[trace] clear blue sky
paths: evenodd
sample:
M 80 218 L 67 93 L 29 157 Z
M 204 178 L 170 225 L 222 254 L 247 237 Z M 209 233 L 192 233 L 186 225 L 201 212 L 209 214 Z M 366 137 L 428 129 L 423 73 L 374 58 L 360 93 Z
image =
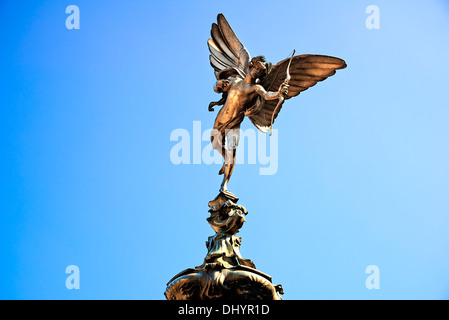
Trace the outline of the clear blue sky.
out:
M 349 67 L 286 103 L 275 125 L 279 132 L 278 172 L 274 175 L 259 175 L 259 164 L 243 164 L 236 167 L 229 186 L 250 213 L 239 235 L 243 238 L 241 253 L 285 288 L 284 299 L 449 299 L 449 63 L 449 4 L 445 1 L 214 1 L 20 1 L 0 0 L 1 75 L 0 98 L 0 216 L 0 299 L 164 299 L 165 282 L 181 270 L 201 264 L 206 253 L 205 242 L 213 231 L 207 223 L 207 202 L 216 196 L 221 179 L 217 174 L 220 164 L 175 165 L 170 161 L 171 132 L 181 127 L 192 132 L 193 121 L 201 121 L 203 130 L 212 126 L 216 113 L 207 112 L 208 103 L 219 98 L 213 91 L 214 78 L 206 44 L 212 22 L 221 11 L 252 55 L 264 54 L 272 63 L 283 59 L 292 51 L 330 55 L 345 59 Z M 80 8 L 80 30 L 67 30 L 65 8 L 73 3 Z M 80 270 L 80 290 L 68 290 L 65 285 L 67 265 L 77 265 Z M 373 4 L 380 8 L 380 30 L 366 29 L 366 6 Z M 377 265 L 380 270 L 380 290 L 365 288 L 367 265 Z M 243 129 L 253 126 L 245 119 Z

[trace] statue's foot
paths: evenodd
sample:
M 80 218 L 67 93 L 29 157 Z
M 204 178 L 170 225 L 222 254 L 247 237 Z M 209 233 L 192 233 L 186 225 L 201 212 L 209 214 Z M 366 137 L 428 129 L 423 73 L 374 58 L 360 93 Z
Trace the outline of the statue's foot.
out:
M 219 191 L 224 194 L 232 196 L 236 196 L 226 187 L 228 186 L 221 186 L 220 190 Z
M 217 210 L 215 208 L 216 206 L 220 207 L 223 203 L 229 200 L 230 200 L 236 204 L 239 199 L 239 198 L 227 189 L 227 185 L 221 185 L 221 186 L 219 190 L 219 194 L 215 197 L 216 198 L 208 203 L 209 207 L 213 209 L 213 210 Z
M 220 169 L 218 174 L 221 175 L 223 175 L 225 170 L 225 165 L 224 163 L 221 169 Z

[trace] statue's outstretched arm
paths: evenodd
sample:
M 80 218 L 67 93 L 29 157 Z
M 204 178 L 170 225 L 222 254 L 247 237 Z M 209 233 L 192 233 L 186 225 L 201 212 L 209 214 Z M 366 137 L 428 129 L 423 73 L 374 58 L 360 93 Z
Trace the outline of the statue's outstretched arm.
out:
M 288 91 L 288 84 L 286 83 L 282 83 L 278 91 L 276 92 L 271 91 L 267 91 L 260 85 L 259 84 L 256 88 L 256 93 L 266 100 L 275 100 L 280 98 L 282 94 L 286 94 Z
M 219 101 L 213 102 L 210 103 L 208 109 L 211 112 L 215 111 L 214 110 L 214 106 L 220 105 L 224 105 L 226 101 L 227 95 L 227 93 L 223 93 L 223 95 L 222 97 Z

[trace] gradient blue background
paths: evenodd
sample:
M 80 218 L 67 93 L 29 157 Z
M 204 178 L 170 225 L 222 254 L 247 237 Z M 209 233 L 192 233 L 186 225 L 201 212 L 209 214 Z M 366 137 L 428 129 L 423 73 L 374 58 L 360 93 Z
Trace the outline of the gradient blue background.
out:
M 221 178 L 217 175 L 220 165 L 174 165 L 170 160 L 170 133 L 179 127 L 192 131 L 192 121 L 201 121 L 203 129 L 212 126 L 216 113 L 207 112 L 208 103 L 219 98 L 213 91 L 214 77 L 208 61 L 207 38 L 217 13 L 222 12 L 252 55 L 264 54 L 272 63 L 285 58 L 289 52 L 325 54 L 344 58 L 349 67 L 286 103 L 275 125 L 279 130 L 279 170 L 274 176 L 259 176 L 259 165 L 238 165 L 229 186 L 250 213 L 239 235 L 243 237 L 242 254 L 284 287 L 286 299 L 449 299 L 449 65 L 449 3 L 445 1 L 161 1 L 0 1 L 0 120 L 1 188 L 0 197 L 0 299 L 164 299 L 165 282 L 181 270 L 201 264 L 206 253 L 205 240 L 214 233 L 207 223 L 207 202 L 215 197 Z M 67 30 L 65 8 L 72 3 L 80 7 L 81 30 Z M 365 28 L 366 7 L 372 3 L 380 8 L 380 31 Z M 66 290 L 66 266 L 74 264 L 80 267 L 80 290 Z M 380 268 L 380 290 L 367 290 L 365 267 L 374 264 Z M 243 129 L 252 127 L 246 119 Z

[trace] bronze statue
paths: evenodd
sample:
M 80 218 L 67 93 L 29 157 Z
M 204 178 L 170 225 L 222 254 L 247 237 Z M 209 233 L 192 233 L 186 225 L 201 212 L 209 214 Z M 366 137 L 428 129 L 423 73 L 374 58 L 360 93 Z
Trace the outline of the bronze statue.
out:
M 214 111 L 213 107 L 217 105 L 224 105 L 218 113 L 211 136 L 212 147 L 223 156 L 224 163 L 218 174 L 225 174 L 219 191 L 230 194 L 227 185 L 234 168 L 236 152 L 239 140 L 239 131 L 241 123 L 247 115 L 254 125 L 263 132 L 268 132 L 271 128 L 282 107 L 284 100 L 292 98 L 330 76 L 334 75 L 337 69 L 342 69 L 346 67 L 346 63 L 341 59 L 333 57 L 320 55 L 298 55 L 281 61 L 273 65 L 267 62 L 264 56 L 258 56 L 251 58 L 248 51 L 239 40 L 223 15 L 219 14 L 217 18 L 217 23 L 212 23 L 211 37 L 208 41 L 211 65 L 214 69 L 217 80 L 214 90 L 218 93 L 222 93 L 222 97 L 219 101 L 210 103 L 208 111 Z
M 224 157 L 224 163 L 219 173 L 224 175 L 219 194 L 216 198 L 208 203 L 210 216 L 207 220 L 216 233 L 206 241 L 207 253 L 202 264 L 194 268 L 189 268 L 179 273 L 170 280 L 164 293 L 167 300 L 206 300 L 210 299 L 281 300 L 281 296 L 284 292 L 280 284 L 274 285 L 270 276 L 258 270 L 252 260 L 243 258 L 240 252 L 241 238 L 236 235 L 246 220 L 247 210 L 237 203 L 239 199 L 226 188 L 234 167 L 237 146 L 239 141 L 239 129 L 244 117 L 248 116 L 254 125 L 263 132 L 268 132 L 282 107 L 284 99 L 289 99 L 335 73 L 337 69 L 346 68 L 345 62 L 338 58 L 319 55 L 306 55 L 292 56 L 272 66 L 263 56 L 250 57 L 248 52 L 235 35 L 223 15 L 218 14 L 218 23 L 212 25 L 211 37 L 208 41 L 210 53 L 210 61 L 217 79 L 215 91 L 223 95 L 219 101 L 210 103 L 209 112 L 217 105 L 224 105 L 218 113 L 211 136 L 212 146 Z

